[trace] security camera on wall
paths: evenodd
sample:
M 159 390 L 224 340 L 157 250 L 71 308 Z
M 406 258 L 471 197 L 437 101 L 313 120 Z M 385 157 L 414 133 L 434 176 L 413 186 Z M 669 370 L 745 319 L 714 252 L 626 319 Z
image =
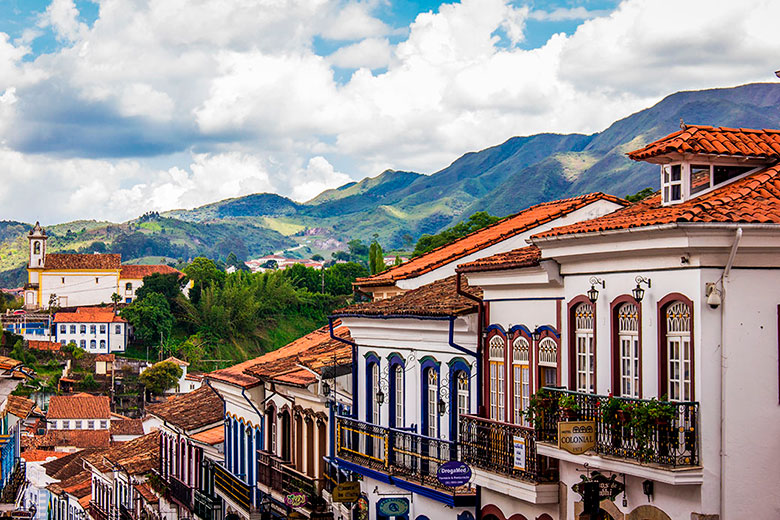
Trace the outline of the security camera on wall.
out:
M 720 291 L 716 288 L 714 283 L 706 283 L 706 289 L 707 303 L 709 307 L 713 309 L 717 309 L 721 305 L 722 301 Z

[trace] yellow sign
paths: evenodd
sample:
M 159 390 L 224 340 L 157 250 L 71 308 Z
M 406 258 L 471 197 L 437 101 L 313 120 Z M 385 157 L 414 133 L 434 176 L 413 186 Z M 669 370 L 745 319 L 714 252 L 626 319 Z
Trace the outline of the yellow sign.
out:
M 558 447 L 576 455 L 581 454 L 596 447 L 596 426 L 595 421 L 571 421 L 565 422 L 558 422 Z
M 333 502 L 337 502 L 341 503 L 348 502 L 354 502 L 358 500 L 360 493 L 360 482 L 345 482 L 335 487 L 332 495 Z

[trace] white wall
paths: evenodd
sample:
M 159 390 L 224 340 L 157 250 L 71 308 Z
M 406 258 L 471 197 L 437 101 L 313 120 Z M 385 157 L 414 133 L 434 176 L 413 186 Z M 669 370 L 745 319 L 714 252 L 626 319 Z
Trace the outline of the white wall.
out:
M 117 323 L 113 322 L 109 323 L 56 323 L 56 340 L 61 343 L 63 340 L 67 344 L 74 341 L 78 346 L 83 348 L 90 353 L 99 353 L 124 352 L 126 346 L 127 328 L 127 324 L 123 322 Z M 81 334 L 82 326 L 86 327 L 86 332 Z M 105 346 L 101 348 L 101 340 L 105 340 Z M 95 333 L 91 332 L 91 326 L 95 326 Z M 76 333 L 72 332 L 72 326 L 76 327 Z M 101 327 L 105 327 L 104 332 L 101 333 Z M 65 332 L 62 332 L 62 326 L 65 326 Z M 93 339 L 96 345 L 92 348 Z M 117 333 L 117 327 L 119 327 L 119 333 Z
M 48 420 L 48 429 L 53 430 L 105 430 L 110 429 L 110 419 L 73 419 L 65 420 L 60 419 L 56 420 Z M 80 427 L 76 427 L 77 420 L 81 422 Z M 91 429 L 89 426 L 90 421 L 93 423 Z M 102 425 L 105 421 L 105 427 Z
M 87 273 L 76 271 L 48 271 L 41 272 L 41 300 L 38 304 L 45 308 L 48 307 L 49 300 L 51 293 L 56 294 L 58 298 L 67 297 L 67 302 L 60 301 L 60 306 L 77 306 L 96 305 L 102 303 L 111 303 L 111 295 L 117 291 L 118 277 L 118 272 L 105 271 L 92 273 Z

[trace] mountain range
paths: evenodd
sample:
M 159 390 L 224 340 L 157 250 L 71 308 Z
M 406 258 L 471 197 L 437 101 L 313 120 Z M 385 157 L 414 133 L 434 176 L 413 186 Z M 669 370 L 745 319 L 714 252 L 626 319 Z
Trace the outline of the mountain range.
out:
M 511 138 L 501 144 L 476 152 L 467 153 L 445 168 L 430 175 L 389 169 L 381 174 L 326 191 L 303 204 L 275 194 L 261 193 L 216 202 L 193 209 L 150 214 L 122 224 L 95 221 L 62 224 L 48 228 L 53 239 L 49 250 L 83 250 L 97 240 L 112 249 L 118 239 L 127 241 L 128 233 L 152 242 L 123 252 L 125 259 L 141 256 L 222 256 L 231 248 L 242 250 L 242 255 L 257 256 L 275 251 L 292 250 L 304 255 L 323 253 L 345 247 L 346 242 L 357 237 L 367 242 L 376 236 L 385 249 L 409 249 L 422 233 L 435 233 L 481 210 L 501 217 L 543 201 L 601 191 L 624 197 L 647 187 L 658 188 L 657 166 L 629 161 L 625 153 L 679 129 L 680 123 L 749 128 L 780 128 L 780 83 L 759 83 L 736 87 L 673 93 L 653 106 L 613 123 L 604 131 L 588 135 L 547 133 Z M 27 226 L 23 222 L 0 222 L 0 269 L 9 269 L 24 262 L 27 248 L 23 234 L 16 234 Z

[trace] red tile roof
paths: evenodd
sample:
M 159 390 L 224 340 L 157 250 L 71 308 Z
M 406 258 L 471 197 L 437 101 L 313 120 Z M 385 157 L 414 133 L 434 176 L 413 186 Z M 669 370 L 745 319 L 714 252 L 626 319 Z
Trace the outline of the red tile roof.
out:
M 297 386 L 306 386 L 317 381 L 317 377 L 311 371 L 320 374 L 325 367 L 336 365 L 347 364 L 351 363 L 351 346 L 341 341 L 331 338 L 329 328 L 326 326 L 312 332 L 287 345 L 254 360 L 255 364 L 246 369 L 246 373 L 263 381 L 270 381 Z M 350 332 L 346 327 L 340 326 L 334 329 L 334 333 L 340 338 L 351 341 Z
M 50 450 L 45 450 L 34 449 L 22 451 L 20 457 L 27 462 L 44 462 L 50 459 L 58 459 L 67 456 L 69 453 Z
M 628 153 L 629 157 L 634 160 L 645 160 L 671 153 L 719 155 L 780 159 L 780 130 L 774 130 L 734 129 L 730 128 L 694 125 L 688 125 L 677 132 L 673 133 L 642 148 Z
M 501 253 L 459 265 L 457 269 L 458 272 L 468 272 L 487 271 L 518 268 L 534 266 L 539 264 L 541 256 L 541 251 L 534 245 Z
M 187 367 L 191 364 L 189 363 L 181 360 L 172 356 L 167 358 L 162 362 L 170 361 L 180 366 L 181 367 Z
M 100 354 L 96 355 L 95 360 L 96 362 L 100 361 L 105 362 L 114 362 L 115 360 L 115 354 L 111 353 L 113 354 Z
M 61 345 L 59 342 L 49 341 L 32 340 L 28 340 L 28 348 L 35 350 L 44 351 L 61 351 Z
M 602 193 L 592 193 L 577 197 L 547 202 L 533 206 L 514 215 L 505 218 L 496 223 L 422 255 L 370 277 L 356 279 L 354 285 L 360 287 L 392 285 L 398 280 L 413 278 L 431 271 L 485 248 L 559 218 L 597 201 L 604 200 L 624 206 L 629 203 L 622 199 Z
M 108 450 L 91 455 L 85 459 L 99 471 L 103 472 L 110 471 L 114 465 L 119 466 L 130 475 L 137 475 L 147 473 L 152 469 L 158 467 L 160 454 L 160 431 L 156 430 L 144 436 L 116 445 Z
M 477 303 L 473 300 L 456 293 L 456 276 L 449 277 L 403 293 L 388 299 L 356 304 L 336 311 L 332 314 L 339 316 L 359 315 L 391 317 L 414 316 L 457 316 L 477 312 Z M 482 298 L 482 290 L 477 287 L 471 287 L 462 279 L 462 289 L 475 296 Z
M 191 436 L 192 439 L 206 444 L 213 445 L 225 442 L 224 441 L 224 425 L 219 425 L 207 430 L 198 433 Z
M 159 502 L 159 497 L 154 493 L 152 489 L 149 485 L 145 483 L 135 484 L 134 487 L 138 493 L 147 503 L 151 504 L 155 504 Z
M 29 441 L 29 447 L 37 447 L 43 449 L 61 447 L 92 448 L 107 448 L 110 444 L 110 434 L 109 430 L 52 430 L 41 436 L 37 436 Z
M 112 307 L 78 307 L 75 312 L 56 312 L 54 319 L 54 323 L 126 323 L 125 319 L 114 314 Z
M 44 269 L 51 270 L 117 270 L 121 268 L 121 254 L 78 254 L 56 253 L 45 254 Z
M 141 280 L 145 277 L 157 273 L 164 274 L 177 273 L 181 276 L 184 275 L 180 271 L 170 266 L 163 264 L 156 265 L 121 265 L 120 279 L 126 279 Z
M 705 194 L 674 205 L 662 206 L 660 195 L 653 196 L 607 215 L 594 219 L 552 229 L 533 236 L 534 240 L 560 236 L 630 229 L 657 225 L 681 223 L 763 223 L 780 224 L 780 165 L 775 165 L 723 186 Z
M 141 419 L 124 419 L 120 420 L 112 419 L 110 426 L 110 433 L 112 436 L 117 435 L 135 435 L 139 436 L 144 434 L 143 423 Z
M 9 395 L 7 403 L 6 410 L 16 416 L 22 419 L 26 419 L 35 408 L 35 402 L 27 398 L 21 396 Z
M 223 420 L 223 408 L 222 401 L 216 392 L 210 387 L 206 385 L 191 392 L 174 397 L 160 404 L 149 404 L 146 408 L 146 413 L 162 418 L 167 422 L 187 431 L 196 430 Z
M 57 396 L 51 397 L 47 415 L 47 419 L 110 419 L 110 400 L 108 396 L 95 396 L 83 393 L 73 395 Z

